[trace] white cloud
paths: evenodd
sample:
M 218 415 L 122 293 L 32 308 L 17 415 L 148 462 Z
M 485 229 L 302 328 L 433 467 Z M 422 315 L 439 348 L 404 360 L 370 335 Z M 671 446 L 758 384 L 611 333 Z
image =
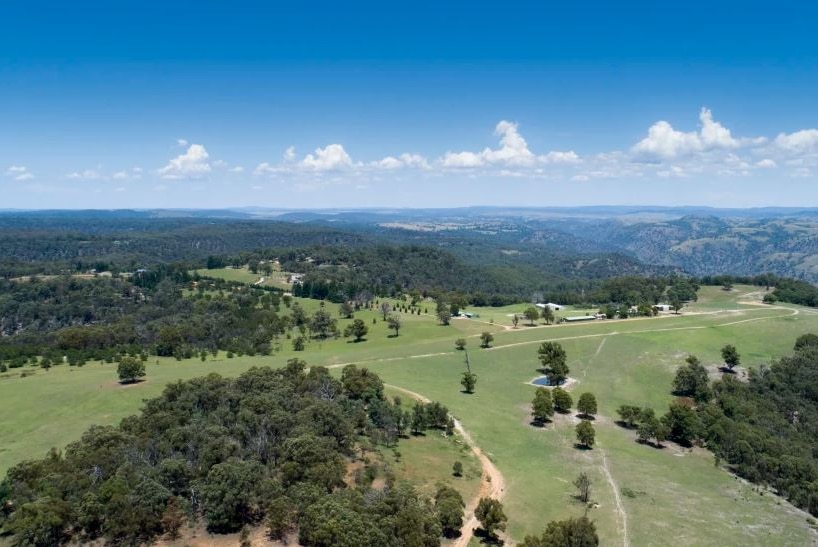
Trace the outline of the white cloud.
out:
M 504 163 L 510 165 L 529 165 L 533 164 L 535 160 L 535 156 L 528 148 L 527 141 L 518 133 L 518 124 L 503 120 L 498 123 L 495 129 L 495 134 L 501 136 L 500 149 L 496 150 L 485 149 L 482 154 L 486 160 L 491 163 Z
M 188 148 L 186 152 L 174 158 L 164 167 L 158 170 L 158 174 L 165 179 L 176 179 L 197 178 L 203 176 L 211 171 L 211 164 L 209 161 L 209 155 L 204 146 L 199 144 L 191 144 Z
M 676 130 L 667 121 L 659 121 L 649 128 L 647 136 L 633 147 L 633 152 L 639 155 L 663 158 L 672 158 L 702 149 L 702 145 L 698 134 L 681 132 Z
M 538 157 L 540 161 L 546 164 L 557 164 L 561 163 L 568 164 L 580 163 L 580 156 L 573 151 L 562 152 L 564 151 L 551 151 L 546 154 Z
M 719 123 L 713 120 L 712 112 L 708 109 L 703 107 L 700 112 L 699 117 L 701 125 L 700 131 L 686 132 L 675 130 L 670 123 L 663 120 L 657 122 L 650 127 L 647 136 L 631 148 L 632 152 L 642 159 L 671 159 L 707 150 L 720 149 L 736 149 L 743 143 L 732 136 L 731 131 Z
M 404 153 L 397 157 L 388 156 L 379 161 L 371 163 L 373 166 L 378 168 L 390 170 L 408 167 L 409 168 L 429 169 L 430 167 L 429 163 L 423 156 L 416 154 Z
M 730 130 L 713 120 L 712 112 L 708 109 L 703 107 L 700 112 L 700 121 L 702 125 L 700 133 L 701 142 L 705 148 L 736 148 L 740 145 L 739 141 L 732 137 Z
M 684 169 L 680 166 L 676 165 L 671 165 L 669 169 L 657 171 L 657 175 L 663 178 L 676 177 L 685 177 L 687 176 Z
M 461 152 L 457 153 L 447 152 L 442 159 L 442 163 L 444 167 L 459 168 L 472 168 L 481 166 L 484 162 L 481 156 L 472 152 Z
M 529 149 L 526 141 L 518 131 L 518 124 L 502 119 L 495 128 L 495 134 L 501 137 L 500 142 L 500 148 L 496 149 L 486 148 L 481 152 L 477 153 L 467 151 L 461 152 L 447 152 L 441 160 L 442 166 L 452 168 L 471 168 L 494 164 L 499 164 L 509 166 L 530 166 L 537 162 L 537 158 Z
M 789 153 L 804 153 L 812 151 L 818 144 L 818 129 L 805 129 L 788 134 L 780 133 L 775 139 L 774 144 L 780 149 Z
M 87 169 L 80 172 L 73 172 L 66 175 L 66 177 L 70 179 L 81 180 L 97 180 L 101 178 L 101 174 L 97 170 L 91 169 Z
M 11 178 L 17 181 L 24 181 L 34 179 L 34 175 L 30 172 L 26 166 L 12 165 L 6 169 L 6 176 Z
M 318 171 L 323 171 L 336 170 L 351 167 L 353 164 L 351 159 L 341 144 L 331 144 L 323 148 L 317 148 L 313 154 L 308 154 L 300 163 L 301 166 L 307 169 Z
M 267 162 L 262 162 L 254 169 L 253 174 L 259 176 L 257 175 L 270 174 L 280 170 L 275 167 Z
M 401 169 L 418 170 L 412 175 L 425 178 L 442 177 L 458 171 L 462 177 L 528 177 L 539 181 L 612 179 L 633 180 L 640 177 L 680 177 L 757 175 L 780 168 L 785 175 L 800 176 L 818 171 L 818 129 L 805 129 L 791 133 L 781 133 L 772 139 L 737 136 L 716 120 L 708 107 L 699 111 L 699 125 L 694 131 L 680 131 L 663 119 L 650 126 L 645 136 L 630 148 L 615 148 L 606 152 L 581 155 L 568 147 L 542 152 L 531 150 L 516 121 L 500 120 L 494 129 L 498 144 L 475 150 L 449 151 L 432 161 L 419 154 L 407 153 L 379 156 L 372 160 L 354 161 L 340 142 L 315 149 L 312 153 L 298 155 L 294 146 L 287 147 L 279 160 L 259 163 L 255 168 L 231 164 L 223 160 L 211 158 L 204 146 L 178 138 L 177 145 L 186 147 L 163 167 L 153 172 L 157 179 L 197 179 L 215 171 L 237 181 L 247 174 L 291 178 L 293 187 L 318 188 L 330 184 L 372 184 L 402 177 Z M 135 180 L 141 177 L 141 167 L 108 172 L 98 168 L 70 173 L 66 177 L 79 180 Z M 13 165 L 5 170 L 6 177 L 22 181 L 35 177 L 25 166 Z

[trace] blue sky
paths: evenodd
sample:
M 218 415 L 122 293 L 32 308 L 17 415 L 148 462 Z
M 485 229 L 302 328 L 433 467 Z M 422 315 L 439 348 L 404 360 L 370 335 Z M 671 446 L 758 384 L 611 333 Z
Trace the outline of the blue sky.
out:
M 818 204 L 818 42 L 813 31 L 818 9 L 805 2 L 685 2 L 677 7 L 665 2 L 484 2 L 307 3 L 243 2 L 51 2 L 11 0 L 0 8 L 0 208 L 226 207 L 251 205 L 281 207 L 644 204 L 741 206 Z

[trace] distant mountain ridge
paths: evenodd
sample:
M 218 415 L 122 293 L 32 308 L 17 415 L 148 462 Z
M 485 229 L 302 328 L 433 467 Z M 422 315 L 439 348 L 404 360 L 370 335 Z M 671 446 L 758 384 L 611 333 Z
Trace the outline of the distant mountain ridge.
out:
M 589 264 L 606 265 L 598 274 L 681 271 L 693 275 L 750 275 L 770 273 L 818 283 L 818 208 L 769 207 L 746 209 L 724 209 L 704 207 L 620 206 L 594 206 L 590 207 L 479 207 L 411 209 L 394 208 L 280 209 L 257 207 L 230 209 L 159 209 L 64 211 L 0 211 L 0 231 L 10 226 L 54 229 L 85 224 L 81 231 L 133 223 L 129 229 L 156 229 L 150 224 L 177 221 L 188 224 L 189 234 L 203 229 L 209 222 L 277 223 L 321 227 L 325 230 L 355 233 L 386 242 L 438 246 L 477 263 L 485 261 L 506 265 L 517 263 L 545 270 L 548 260 L 562 262 L 557 270 L 566 273 L 576 266 L 587 269 Z M 271 244 L 274 238 L 258 237 L 258 244 Z

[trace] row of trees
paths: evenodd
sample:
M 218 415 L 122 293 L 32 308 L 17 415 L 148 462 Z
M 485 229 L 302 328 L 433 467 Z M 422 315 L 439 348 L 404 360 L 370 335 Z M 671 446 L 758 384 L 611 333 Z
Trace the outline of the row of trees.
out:
M 561 388 L 557 387 L 550 390 L 542 387 L 536 389 L 534 398 L 532 402 L 532 412 L 533 422 L 537 425 L 541 426 L 550 421 L 555 412 L 563 414 L 569 413 L 573 404 L 573 400 L 569 393 Z M 595 396 L 589 392 L 585 392 L 580 395 L 576 407 L 580 417 L 588 420 L 592 420 L 597 412 L 597 402 Z

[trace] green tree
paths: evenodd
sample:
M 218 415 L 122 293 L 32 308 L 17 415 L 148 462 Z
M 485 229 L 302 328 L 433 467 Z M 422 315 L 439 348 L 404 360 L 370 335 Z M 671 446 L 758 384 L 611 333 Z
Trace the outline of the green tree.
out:
M 453 465 L 453 475 L 456 477 L 461 477 L 463 473 L 463 466 L 461 462 L 460 461 L 456 461 Z
M 561 413 L 565 413 L 569 412 L 573 403 L 571 395 L 561 388 L 557 387 L 553 389 L 552 394 L 554 410 Z
M 461 384 L 463 386 L 464 390 L 468 395 L 474 393 L 477 381 L 477 375 L 468 371 L 462 373 Z
M 332 335 L 336 334 L 338 330 L 337 325 L 337 321 L 323 308 L 321 308 L 315 312 L 310 322 L 309 327 L 315 337 L 321 339 L 325 339 Z
M 234 460 L 214 465 L 209 471 L 202 488 L 202 493 L 208 527 L 214 531 L 223 532 L 235 531 L 254 519 L 260 509 L 256 495 L 258 479 L 263 473 L 261 465 L 255 462 Z
M 648 443 L 651 439 L 655 440 L 657 446 L 661 446 L 662 442 L 667 439 L 668 429 L 666 425 L 656 417 L 653 409 L 646 408 L 642 410 L 639 420 L 640 422 L 637 431 L 637 441 L 644 443 Z
M 494 339 L 493 334 L 487 331 L 483 331 L 480 337 L 481 339 L 481 348 L 490 348 L 491 343 Z
M 384 384 L 380 377 L 365 367 L 359 368 L 355 365 L 348 365 L 342 369 L 341 376 L 341 383 L 343 391 L 349 399 L 362 401 L 367 404 L 377 400 L 383 400 Z
M 671 306 L 674 310 L 674 314 L 678 315 L 683 307 L 683 303 L 680 299 L 676 298 L 672 298 L 670 304 Z
M 721 350 L 721 354 L 724 362 L 729 370 L 731 371 L 740 364 L 740 356 L 735 346 L 729 344 L 724 346 Z
M 294 338 L 292 342 L 294 352 L 295 351 L 304 351 L 306 344 L 306 338 L 303 336 L 299 336 Z M 232 357 L 232 352 L 228 352 L 228 358 Z
M 694 355 L 689 355 L 686 359 L 686 364 L 681 366 L 677 371 L 673 383 L 673 392 L 678 395 L 692 397 L 699 402 L 706 402 L 711 396 L 708 373 L 706 369 Z
M 142 377 L 146 376 L 145 364 L 138 359 L 130 356 L 125 356 L 119 361 L 117 369 L 118 376 L 121 383 L 125 384 L 137 382 Z
M 551 325 L 555 320 L 555 316 L 554 312 L 551 307 L 547 306 L 541 310 L 541 317 L 546 324 Z
M 286 497 L 282 496 L 273 499 L 267 504 L 265 520 L 267 527 L 269 537 L 274 540 L 283 540 L 291 529 L 293 525 L 295 514 L 295 509 L 292 504 L 292 501 Z
M 305 311 L 299 302 L 296 301 L 291 303 L 290 310 L 290 319 L 293 326 L 298 327 L 302 325 L 306 325 L 308 322 L 308 318 Z M 288 302 L 287 295 L 284 300 L 285 304 Z
M 163 530 L 170 540 L 177 540 L 180 536 L 180 531 L 186 520 L 186 515 L 180 503 L 179 498 L 173 495 L 169 500 L 161 520 Z
M 516 329 L 518 327 L 519 319 L 518 315 L 515 313 L 512 317 L 512 321 L 513 327 Z
M 14 535 L 14 545 L 21 547 L 49 547 L 64 544 L 66 537 L 66 533 L 70 520 L 71 506 L 63 500 L 50 497 L 45 497 L 35 501 L 23 504 L 20 508 L 16 510 L 6 525 L 6 529 Z
M 314 547 L 357 547 L 361 546 L 372 547 L 389 544 L 387 532 L 378 529 L 377 522 L 370 516 L 355 510 L 355 503 L 361 503 L 355 493 L 338 492 L 330 495 L 324 495 L 306 508 L 299 519 L 299 544 Z
M 399 316 L 392 313 L 387 319 L 387 324 L 389 329 L 395 332 L 394 336 L 397 337 L 402 326 L 402 322 Z
M 439 519 L 444 537 L 450 538 L 455 537 L 459 532 L 463 524 L 463 517 L 465 504 L 461 495 L 457 490 L 449 486 L 443 485 L 439 485 L 435 497 L 435 510 Z
M 339 314 L 343 317 L 349 319 L 353 317 L 354 312 L 354 308 L 350 301 L 345 301 L 340 304 L 339 309 Z
M 641 410 L 638 406 L 630 405 L 622 405 L 617 409 L 621 422 L 627 427 L 632 428 L 640 421 Z
M 588 448 L 592 448 L 595 442 L 595 431 L 590 421 L 582 420 L 576 427 L 576 437 L 579 444 L 584 447 Z
M 459 338 L 455 340 L 455 346 L 457 350 L 464 350 L 467 344 L 467 342 L 465 338 Z
M 689 406 L 680 402 L 674 402 L 669 406 L 669 410 L 662 418 L 662 423 L 667 429 L 667 436 L 672 440 L 681 444 L 688 446 L 701 437 L 702 433 L 702 425 L 699 417 L 695 411 Z
M 365 322 L 361 319 L 354 319 L 352 323 L 347 326 L 344 331 L 344 337 L 354 336 L 354 342 L 358 342 L 362 341 L 368 332 L 368 328 Z
M 588 503 L 590 501 L 592 489 L 592 483 L 589 476 L 585 472 L 581 472 L 573 482 L 573 484 L 577 489 L 577 498 L 584 503 Z
M 496 531 L 505 531 L 507 519 L 500 501 L 490 498 L 484 497 L 479 500 L 478 505 L 475 510 L 475 515 L 487 536 L 491 538 L 496 537 Z
M 794 347 L 794 351 L 800 351 L 814 348 L 818 348 L 818 335 L 811 333 L 807 333 L 798 337 L 795 343 Z
M 518 547 L 596 547 L 600 544 L 594 523 L 585 516 L 561 521 L 553 521 L 548 524 L 544 533 L 540 536 L 526 536 L 524 540 Z
M 548 378 L 550 385 L 559 385 L 563 383 L 567 376 L 569 369 L 566 363 L 567 357 L 566 353 L 562 346 L 557 342 L 543 342 L 538 350 L 538 357 L 542 365 L 542 369 Z
M 551 393 L 548 389 L 542 388 L 537 388 L 532 404 L 532 411 L 534 422 L 539 425 L 541 425 L 550 420 L 551 416 L 553 416 L 554 410 Z
M 534 326 L 535 322 L 540 316 L 538 309 L 534 306 L 530 306 L 522 313 L 529 322 L 531 326 Z
M 419 435 L 425 432 L 428 426 L 426 413 L 423 404 L 419 402 L 416 402 L 412 409 L 411 426 L 410 425 L 411 430 L 414 435 Z
M 438 301 L 436 312 L 436 316 L 439 322 L 443 325 L 449 325 L 452 315 L 448 304 L 443 301 Z
M 584 418 L 591 417 L 597 413 L 597 402 L 595 397 L 591 392 L 586 392 L 581 394 L 577 403 L 577 410 Z
M 613 319 L 616 317 L 617 311 L 616 307 L 610 304 L 608 304 L 599 310 L 599 314 L 600 313 L 604 314 L 607 319 Z

